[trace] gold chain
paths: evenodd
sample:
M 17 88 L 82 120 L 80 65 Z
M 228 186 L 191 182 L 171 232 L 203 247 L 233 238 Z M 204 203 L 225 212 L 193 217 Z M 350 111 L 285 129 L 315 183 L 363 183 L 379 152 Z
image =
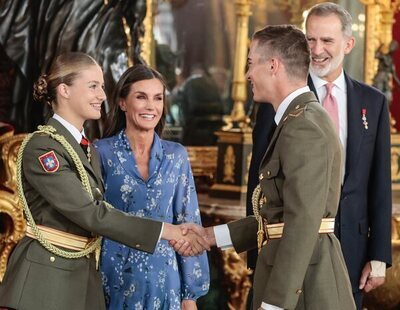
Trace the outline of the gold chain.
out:
M 266 198 L 263 194 L 259 183 L 254 190 L 252 196 L 252 200 L 253 212 L 258 222 L 257 241 L 258 249 L 259 253 L 263 244 L 265 236 L 263 224 L 263 219 L 260 214 L 260 210 L 263 204 L 266 200 Z
M 40 244 L 50 252 L 63 258 L 74 259 L 80 258 L 86 256 L 95 251 L 97 256 L 101 246 L 102 237 L 98 237 L 88 244 L 86 248 L 82 251 L 72 252 L 61 249 L 47 241 L 36 225 L 27 203 L 23 188 L 22 179 L 22 162 L 23 152 L 27 144 L 34 134 L 41 133 L 47 134 L 52 138 L 59 142 L 66 150 L 71 157 L 78 171 L 80 179 L 84 187 L 93 200 L 93 196 L 89 180 L 87 173 L 78 155 L 71 145 L 62 135 L 56 134 L 56 129 L 51 126 L 48 125 L 44 126 L 38 126 L 38 130 L 28 135 L 22 143 L 18 153 L 17 162 L 17 183 L 19 199 L 22 203 L 24 212 L 28 223 L 31 226 L 33 233 Z

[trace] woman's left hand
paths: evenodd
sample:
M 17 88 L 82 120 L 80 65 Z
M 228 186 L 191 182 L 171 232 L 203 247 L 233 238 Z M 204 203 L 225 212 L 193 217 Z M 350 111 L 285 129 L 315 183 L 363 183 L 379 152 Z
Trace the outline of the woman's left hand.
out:
M 194 300 L 190 300 L 186 299 L 182 301 L 181 309 L 184 310 L 197 310 L 197 308 L 196 301 Z

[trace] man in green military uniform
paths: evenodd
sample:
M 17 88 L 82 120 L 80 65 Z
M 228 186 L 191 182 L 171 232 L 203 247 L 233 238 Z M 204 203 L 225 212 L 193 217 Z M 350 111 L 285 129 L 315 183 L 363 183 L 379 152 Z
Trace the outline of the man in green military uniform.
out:
M 247 78 L 251 82 L 255 102 L 271 102 L 276 112 L 275 120 L 277 127 L 259 169 L 259 177 L 260 183 L 253 196 L 253 203 L 256 216 L 242 219 L 228 224 L 206 229 L 211 242 L 222 248 L 233 246 L 238 253 L 259 246 L 260 252 L 255 271 L 254 284 L 253 309 L 299 309 L 350 310 L 355 308 L 348 276 L 339 243 L 334 234 L 334 219 L 337 211 L 340 188 L 342 152 L 338 136 L 328 114 L 319 104 L 315 96 L 307 87 L 307 77 L 310 60 L 309 48 L 304 34 L 298 28 L 288 26 L 268 26 L 254 34 L 249 53 Z

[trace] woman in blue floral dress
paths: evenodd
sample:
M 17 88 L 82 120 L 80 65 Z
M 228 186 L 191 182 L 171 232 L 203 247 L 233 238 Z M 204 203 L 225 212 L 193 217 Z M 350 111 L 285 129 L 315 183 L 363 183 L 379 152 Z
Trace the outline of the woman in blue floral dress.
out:
M 192 174 L 187 153 L 184 147 L 177 143 L 163 140 L 159 138 L 165 122 L 165 81 L 157 71 L 142 65 L 135 65 L 127 70 L 116 85 L 105 127 L 105 138 L 96 142 L 95 146 L 100 154 L 106 191 L 105 198 L 114 206 L 135 216 L 145 217 L 176 224 L 187 222 L 193 222 L 201 225 L 200 213 Z M 209 291 L 209 269 L 206 253 L 196 257 L 183 257 L 175 253 L 167 241 L 160 240 L 153 255 L 144 253 L 105 238 L 103 245 L 101 260 L 101 268 L 107 307 L 112 310 L 125 309 L 196 309 L 196 299 Z

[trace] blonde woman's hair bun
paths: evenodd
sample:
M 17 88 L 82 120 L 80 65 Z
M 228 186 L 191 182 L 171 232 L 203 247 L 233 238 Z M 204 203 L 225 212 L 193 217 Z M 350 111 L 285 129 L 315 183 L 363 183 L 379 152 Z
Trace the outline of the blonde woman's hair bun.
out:
M 36 101 L 43 102 L 51 106 L 51 101 L 52 101 L 48 93 L 48 89 L 47 76 L 46 74 L 42 74 L 34 84 L 33 95 L 33 96 Z

